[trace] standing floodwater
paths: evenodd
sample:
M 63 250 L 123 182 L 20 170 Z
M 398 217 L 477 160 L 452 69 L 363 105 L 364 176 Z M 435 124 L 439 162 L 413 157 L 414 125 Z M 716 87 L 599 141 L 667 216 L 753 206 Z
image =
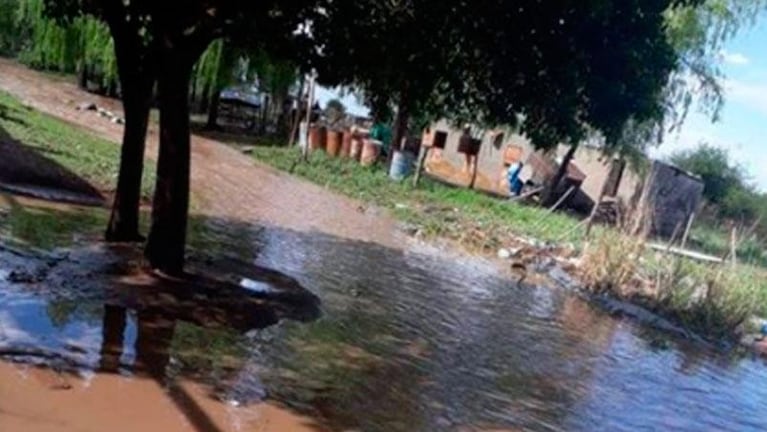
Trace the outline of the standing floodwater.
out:
M 12 272 L 24 260 L 7 258 L 0 275 L 0 349 L 26 351 L 31 355 L 11 357 L 16 361 L 46 363 L 102 372 L 110 367 L 125 381 L 143 369 L 164 385 L 185 375 L 214 386 L 209 398 L 236 408 L 267 400 L 317 422 L 316 430 L 403 431 L 479 431 L 502 430 L 567 431 L 621 430 L 756 431 L 767 430 L 767 413 L 761 408 L 767 397 L 767 371 L 761 361 L 729 358 L 610 317 L 560 289 L 519 285 L 482 260 L 448 257 L 425 250 L 406 252 L 309 233 L 300 233 L 270 228 L 239 230 L 219 222 L 216 243 L 227 244 L 230 252 L 254 254 L 253 267 L 274 270 L 262 281 L 250 280 L 246 263 L 228 259 L 198 260 L 198 266 L 244 277 L 243 286 L 259 295 L 286 280 L 309 290 L 321 300 L 321 316 L 280 311 L 264 320 L 242 318 L 271 312 L 265 309 L 245 310 L 239 321 L 228 312 L 234 305 L 221 303 L 219 312 L 194 307 L 200 300 L 175 289 L 152 298 L 121 297 L 103 286 L 90 288 L 83 278 L 55 287 L 67 265 L 52 263 L 38 276 L 35 268 Z M 76 256 L 78 269 L 89 262 Z

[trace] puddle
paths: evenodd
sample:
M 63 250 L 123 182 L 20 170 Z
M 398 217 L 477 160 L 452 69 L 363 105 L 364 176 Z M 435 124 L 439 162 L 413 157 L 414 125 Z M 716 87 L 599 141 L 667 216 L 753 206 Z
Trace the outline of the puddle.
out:
M 36 260 L 6 252 L 0 254 L 0 350 L 17 352 L 0 363 L 0 430 L 52 430 L 237 431 L 241 430 L 428 431 L 479 431 L 502 430 L 561 431 L 712 430 L 757 431 L 766 430 L 767 370 L 761 360 L 724 355 L 700 345 L 615 318 L 562 289 L 521 285 L 481 259 L 446 257 L 430 250 L 399 250 L 312 233 L 251 226 L 227 219 L 198 223 L 206 238 L 197 242 L 189 267 L 199 274 L 217 276 L 184 283 L 157 282 L 136 272 L 140 262 L 138 250 L 79 246 L 62 253 L 65 258 Z M 10 283 L 11 272 L 30 277 Z

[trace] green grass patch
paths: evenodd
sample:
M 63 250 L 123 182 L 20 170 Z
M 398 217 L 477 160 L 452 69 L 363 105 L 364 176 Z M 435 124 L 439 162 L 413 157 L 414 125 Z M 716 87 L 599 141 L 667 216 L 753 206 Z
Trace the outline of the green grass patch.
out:
M 0 129 L 4 130 L 11 138 L 31 148 L 80 176 L 102 190 L 113 190 L 116 185 L 120 159 L 120 146 L 113 142 L 99 138 L 85 130 L 66 122 L 24 106 L 16 99 L 7 93 L 0 91 Z M 141 194 L 147 199 L 151 197 L 154 183 L 154 164 L 146 160 Z M 94 121 L 107 121 L 98 117 L 94 116 Z
M 731 232 L 726 228 L 706 223 L 702 223 L 691 230 L 689 245 L 707 254 L 722 257 L 728 255 L 731 249 Z M 754 234 L 750 238 L 738 239 L 736 246 L 736 256 L 739 262 L 741 262 L 762 267 L 767 267 L 767 256 L 763 245 Z
M 642 305 L 672 319 L 684 327 L 713 340 L 735 338 L 741 326 L 755 316 L 767 317 L 767 274 L 763 269 L 747 265 L 715 264 L 698 262 L 671 254 L 649 250 L 644 240 L 614 232 L 604 232 L 588 245 L 583 256 L 582 276 L 586 286 L 597 293 L 607 293 Z
M 0 239 L 19 245 L 42 249 L 50 249 L 70 246 L 80 241 L 89 241 L 101 238 L 109 216 L 107 210 L 102 208 L 71 206 L 46 205 L 33 205 L 27 202 L 17 201 L 13 196 L 0 194 Z
M 276 147 L 257 147 L 254 151 L 254 158 L 283 171 L 287 171 L 332 190 L 366 203 L 389 209 L 399 219 L 416 227 L 428 237 L 444 237 L 458 241 L 466 246 L 490 251 L 506 245 L 512 235 L 523 235 L 549 242 L 566 242 L 579 243 L 583 236 L 577 219 L 560 213 L 551 214 L 544 209 L 518 204 L 485 195 L 469 189 L 452 187 L 424 177 L 417 189 L 412 185 L 412 181 L 396 182 L 389 179 L 385 171 L 379 167 L 368 168 L 347 160 L 331 158 L 320 152 L 312 154 L 309 163 L 297 163 L 300 154 L 294 148 Z

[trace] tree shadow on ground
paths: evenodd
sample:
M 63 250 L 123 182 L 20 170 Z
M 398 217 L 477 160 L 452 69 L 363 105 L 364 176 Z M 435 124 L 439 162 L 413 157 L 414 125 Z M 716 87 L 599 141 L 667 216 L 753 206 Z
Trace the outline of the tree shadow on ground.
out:
M 173 358 L 179 349 L 196 353 L 217 362 L 221 357 L 234 356 L 226 343 L 213 344 L 214 352 L 206 352 L 205 340 L 220 337 L 234 341 L 240 335 L 274 325 L 283 320 L 312 321 L 320 316 L 320 300 L 291 277 L 276 271 L 246 263 L 229 263 L 240 270 L 236 279 L 229 274 L 199 273 L 173 279 L 159 277 L 142 270 L 140 249 L 133 246 L 92 245 L 87 247 L 68 250 L 55 256 L 18 251 L 0 246 L 0 261 L 14 267 L 16 284 L 0 281 L 0 290 L 19 290 L 45 300 L 51 308 L 64 298 L 75 304 L 58 321 L 60 326 L 72 321 L 83 324 L 101 319 L 101 339 L 95 371 L 101 374 L 122 374 L 130 370 L 136 377 L 153 379 L 162 387 L 167 387 L 169 397 L 198 432 L 221 432 L 219 426 L 183 385 L 176 385 Z M 0 351 L 0 357 L 11 357 L 15 360 L 49 364 L 59 371 L 93 369 L 91 365 L 83 365 L 76 355 L 64 348 L 40 346 L 15 348 L 12 336 Z M 216 373 L 219 382 L 234 380 L 239 371 L 238 361 L 233 360 Z M 21 327 L 47 328 L 39 323 L 44 317 L 21 314 Z M 192 369 L 184 372 L 184 378 L 210 384 L 203 377 L 206 371 Z M 239 394 L 240 399 L 257 402 L 262 399 L 261 389 L 253 387 L 251 394 Z M 174 339 L 179 331 L 188 333 L 190 327 L 196 329 L 179 343 Z M 35 334 L 41 345 L 55 335 Z M 130 322 L 135 330 L 135 340 L 128 337 Z M 132 353 L 133 361 L 125 362 L 125 353 Z
M 4 129 L 0 126 L 0 184 L 0 188 L 20 194 L 48 200 L 94 206 L 101 206 L 105 205 L 105 199 L 98 189 L 87 181 L 62 165 L 43 155 L 40 150 L 15 139 Z M 11 117 L 6 111 L 5 119 L 16 122 L 22 122 L 23 120 Z

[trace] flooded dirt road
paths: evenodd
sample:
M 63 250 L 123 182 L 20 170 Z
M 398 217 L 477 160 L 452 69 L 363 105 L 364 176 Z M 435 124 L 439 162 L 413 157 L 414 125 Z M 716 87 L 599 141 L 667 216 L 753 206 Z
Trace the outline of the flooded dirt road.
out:
M 561 288 L 520 285 L 481 259 L 455 258 L 419 245 L 403 250 L 326 235 L 268 226 L 238 230 L 236 220 L 211 220 L 207 225 L 211 249 L 193 251 L 192 268 L 206 275 L 224 275 L 229 285 L 202 281 L 185 285 L 152 284 L 136 274 L 131 252 L 78 245 L 37 260 L 7 252 L 0 253 L 0 352 L 7 363 L 0 363 L 0 430 L 7 431 L 371 431 L 655 431 L 757 431 L 766 430 L 767 370 L 761 360 L 729 356 L 608 316 Z
M 33 206 L 20 200 L 0 201 L 0 244 L 14 244 L 0 247 L 0 431 L 55 432 L 140 431 L 144 432 L 315 431 L 411 432 L 416 431 L 767 431 L 767 370 L 761 360 L 727 355 L 608 316 L 558 286 L 521 285 L 490 263 L 403 243 L 391 220 L 317 187 L 255 165 L 235 150 L 197 137 L 193 143 L 193 189 L 204 201 L 190 222 L 191 268 L 210 277 L 187 282 L 151 280 L 137 271 L 137 250 L 110 250 L 93 243 L 100 236 L 106 217 L 104 210 Z M 0 59 L 0 86 L 33 106 L 118 141 L 122 128 L 73 108 L 88 99 L 108 108 L 114 102 L 86 95 L 74 87 Z M 149 157 L 156 153 L 156 133 L 150 140 Z M 54 251 L 29 254 L 28 246 Z
M 321 187 L 258 164 L 250 157 L 227 145 L 197 136 L 192 137 L 192 191 L 196 202 L 196 212 L 205 216 L 236 219 L 241 221 L 274 224 L 301 231 L 318 231 L 353 240 L 371 241 L 393 247 L 402 243 L 405 236 L 396 229 L 394 220 L 375 210 L 360 207 L 359 203 L 328 191 Z M 73 82 L 28 69 L 11 60 L 0 58 L 0 88 L 18 98 L 26 105 L 84 128 L 116 143 L 121 142 L 123 127 L 91 111 L 78 111 L 77 106 L 88 101 L 115 113 L 121 113 L 120 102 L 81 91 Z M 157 158 L 158 136 L 157 125 L 150 125 L 146 156 L 151 159 Z M 111 187 L 116 185 L 99 185 Z

